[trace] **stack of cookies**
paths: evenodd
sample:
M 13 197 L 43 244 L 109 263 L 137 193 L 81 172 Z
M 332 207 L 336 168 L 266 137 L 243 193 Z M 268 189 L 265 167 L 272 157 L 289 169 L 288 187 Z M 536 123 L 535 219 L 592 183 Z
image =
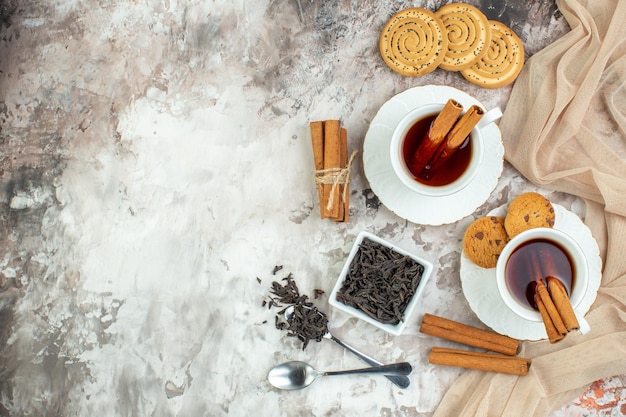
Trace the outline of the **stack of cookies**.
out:
M 484 268 L 495 268 L 500 254 L 509 240 L 525 230 L 540 227 L 553 227 L 555 218 L 555 211 L 550 201 L 540 194 L 533 192 L 527 192 L 518 196 L 510 203 L 505 217 L 495 216 L 487 216 L 477 219 L 469 226 L 464 235 L 463 244 L 463 251 L 468 258 L 477 265 Z
M 379 42 L 380 53 L 387 65 L 395 71 L 406 76 L 417 76 L 426 74 L 439 67 L 446 70 L 459 72 L 469 81 L 485 88 L 497 88 L 513 82 L 524 65 L 524 49 L 521 40 L 510 28 L 498 21 L 488 20 L 482 12 L 472 5 L 461 3 L 452 3 L 443 6 L 435 12 L 422 8 L 408 8 L 397 13 L 384 25 Z

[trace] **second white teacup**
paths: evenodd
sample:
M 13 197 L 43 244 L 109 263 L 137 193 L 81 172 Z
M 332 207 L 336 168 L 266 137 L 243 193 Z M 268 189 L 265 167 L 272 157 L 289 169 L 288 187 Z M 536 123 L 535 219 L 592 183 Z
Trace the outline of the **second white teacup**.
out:
M 512 238 L 507 244 L 498 258 L 496 269 L 496 280 L 499 293 L 506 306 L 520 317 L 533 322 L 542 322 L 541 315 L 534 305 L 534 290 L 530 283 L 537 279 L 537 273 L 544 281 L 547 275 L 555 275 L 564 283 L 568 290 L 570 301 L 580 325 L 580 332 L 585 333 L 589 331 L 589 326 L 579 309 L 588 287 L 588 268 L 585 256 L 579 245 L 568 234 L 553 228 L 535 228 L 524 231 Z

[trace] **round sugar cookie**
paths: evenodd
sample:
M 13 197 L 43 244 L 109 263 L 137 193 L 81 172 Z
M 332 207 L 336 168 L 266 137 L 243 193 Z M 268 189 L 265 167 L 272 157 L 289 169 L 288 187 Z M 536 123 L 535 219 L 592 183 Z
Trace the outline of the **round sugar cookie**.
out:
M 514 81 L 523 67 L 524 63 L 524 51 L 523 44 L 519 37 L 508 27 L 501 22 L 490 20 L 489 25 L 491 32 L 491 40 L 486 54 L 470 67 L 460 71 L 464 78 L 473 83 L 482 87 L 489 88 L 496 88 L 507 85 Z
M 384 26 L 379 41 L 379 47 L 382 58 L 391 69 L 405 76 L 417 76 L 426 74 L 436 69 L 443 60 L 448 42 L 444 35 L 445 29 L 441 20 L 430 11 L 422 8 L 410 8 L 401 11 L 392 16 Z
M 522 232 L 529 229 L 541 227 L 553 227 L 555 219 L 555 211 L 550 201 L 545 197 L 535 192 L 526 192 L 513 199 L 509 205 L 505 219 L 505 228 L 510 239 Z
M 486 54 L 491 40 L 491 31 L 487 17 L 477 8 L 471 5 L 462 3 L 451 3 L 443 6 L 435 12 L 435 15 L 441 19 L 446 31 L 445 35 L 448 40 L 448 47 L 443 60 L 439 66 L 443 69 L 450 71 L 458 71 L 470 67 Z
M 499 216 L 485 216 L 473 221 L 465 232 L 463 242 L 463 250 L 466 256 L 475 264 L 484 268 L 495 268 L 500 254 L 509 240 L 507 233 L 504 226 L 504 218 Z

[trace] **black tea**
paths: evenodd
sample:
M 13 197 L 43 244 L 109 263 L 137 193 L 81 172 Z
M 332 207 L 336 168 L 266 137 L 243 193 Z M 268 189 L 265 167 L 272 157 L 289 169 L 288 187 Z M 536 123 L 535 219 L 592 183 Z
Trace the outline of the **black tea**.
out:
M 410 301 L 417 289 L 424 271 L 424 266 L 412 258 L 401 254 L 386 246 L 364 237 L 349 267 L 348 272 L 342 285 L 336 296 L 337 301 L 360 310 L 380 323 L 395 325 L 404 320 L 404 313 Z

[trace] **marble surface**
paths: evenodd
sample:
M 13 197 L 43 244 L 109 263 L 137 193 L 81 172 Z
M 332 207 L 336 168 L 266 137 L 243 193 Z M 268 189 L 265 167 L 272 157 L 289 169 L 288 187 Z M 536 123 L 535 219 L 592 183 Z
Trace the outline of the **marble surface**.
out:
M 508 164 L 490 198 L 470 216 L 445 226 L 425 226 L 405 221 L 388 210 L 371 191 L 359 157 L 352 170 L 350 222 L 338 223 L 320 219 L 308 128 L 309 120 L 339 118 L 348 130 L 350 148 L 359 151 L 370 121 L 385 101 L 410 87 L 432 84 L 453 86 L 472 95 L 489 107 L 505 106 L 510 89 L 481 90 L 455 74 L 439 70 L 420 78 L 406 78 L 392 72 L 377 55 L 379 29 L 396 10 L 417 5 L 434 10 L 446 1 L 409 2 L 190 0 L 130 0 L 115 2 L 88 0 L 4 0 L 0 12 L 0 415 L 160 415 L 311 415 L 430 416 L 461 370 L 430 365 L 426 360 L 430 346 L 443 344 L 418 333 L 418 320 L 425 311 L 483 327 L 464 300 L 459 281 L 460 240 L 468 223 L 523 191 L 536 189 Z M 270 367 L 292 358 L 308 361 L 321 370 L 363 366 L 355 357 L 330 342 L 312 343 L 306 348 L 274 327 L 274 311 L 261 306 L 273 281 L 291 272 L 303 293 L 330 290 L 359 231 L 368 230 L 434 262 L 435 272 L 404 334 L 394 337 L 331 310 L 325 294 L 314 302 L 330 316 L 334 333 L 383 362 L 410 361 L 415 369 L 409 389 L 399 390 L 382 377 L 331 377 L 299 392 L 272 390 L 265 378 Z M 568 31 L 553 1 L 483 1 L 475 3 L 490 17 L 508 23 L 524 41 L 527 58 Z M 589 398 L 624 394 L 624 378 L 614 377 L 584 393 L 554 416 L 589 415 Z M 583 217 L 583 204 L 571 196 L 539 190 Z M 621 402 L 609 399 L 595 409 L 619 416 Z M 284 268 L 274 276 L 276 264 Z

